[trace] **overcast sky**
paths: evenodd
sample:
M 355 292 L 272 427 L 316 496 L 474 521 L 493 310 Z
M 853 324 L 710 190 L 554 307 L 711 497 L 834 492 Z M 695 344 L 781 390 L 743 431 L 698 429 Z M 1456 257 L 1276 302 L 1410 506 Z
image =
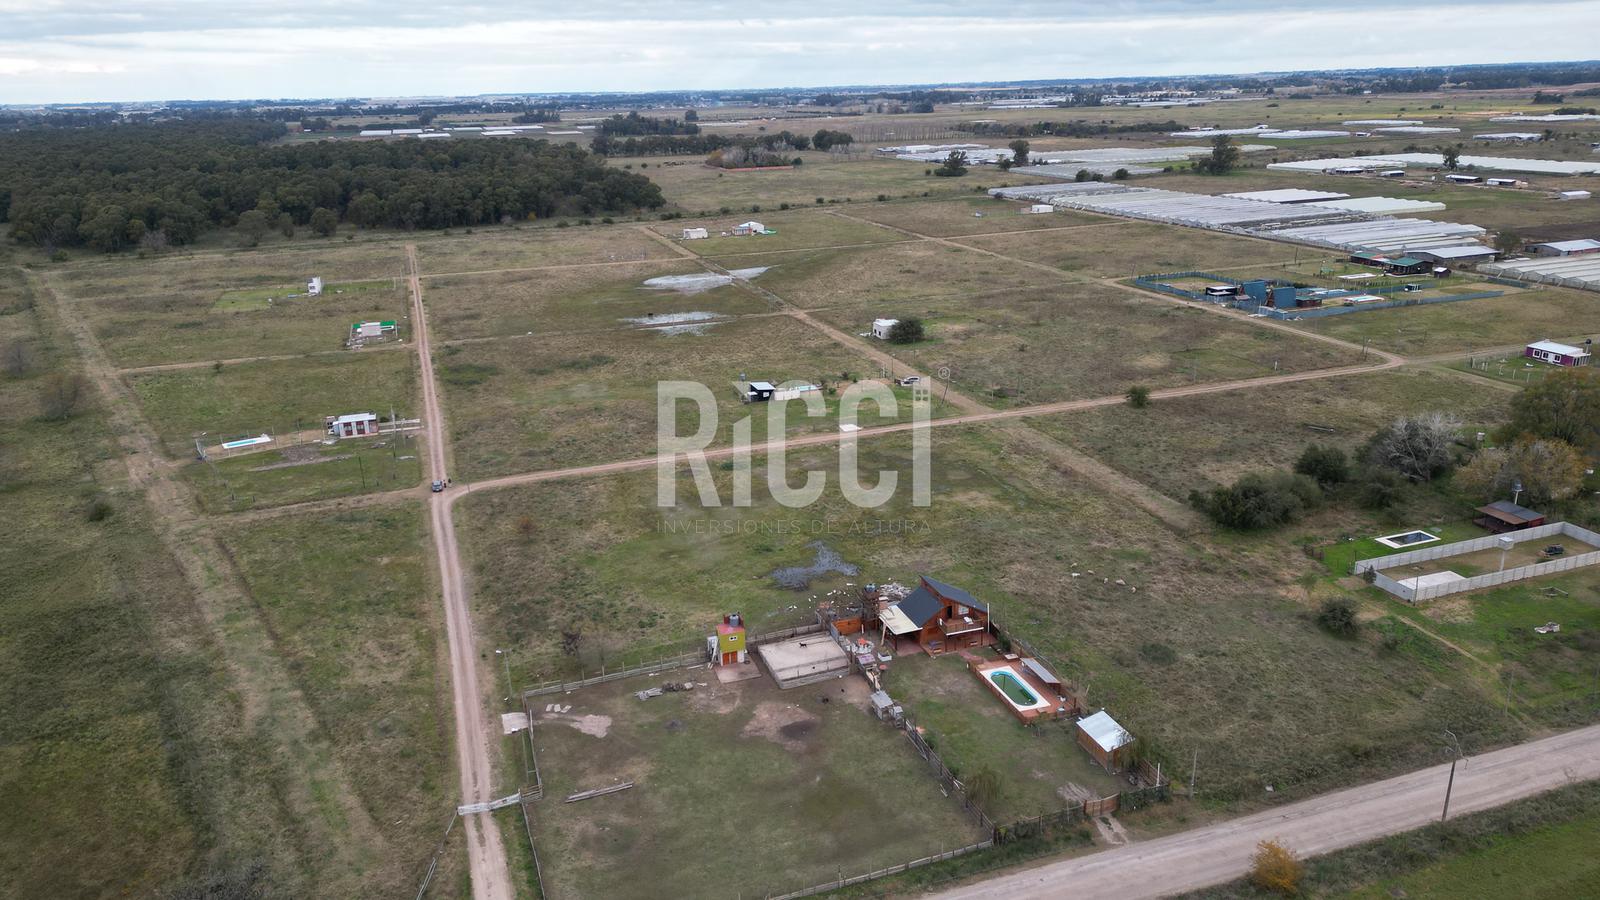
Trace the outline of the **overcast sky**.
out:
M 1600 57 L 1600 1 L 1536 3 L 1410 0 L 1291 3 L 1239 0 L 1052 2 L 986 0 L 766 3 L 679 0 L 452 4 L 414 0 L 228 0 L 0 0 L 0 102 L 438 95 L 514 92 L 740 88 L 1177 74 L 1578 59 Z M 770 15 L 750 15 L 756 4 Z

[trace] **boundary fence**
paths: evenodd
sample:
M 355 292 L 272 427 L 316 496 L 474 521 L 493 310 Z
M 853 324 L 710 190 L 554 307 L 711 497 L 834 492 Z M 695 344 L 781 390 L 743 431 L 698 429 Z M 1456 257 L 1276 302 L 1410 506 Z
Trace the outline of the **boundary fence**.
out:
M 1189 278 L 1203 278 L 1225 284 L 1239 285 L 1243 283 L 1240 279 L 1202 271 L 1188 271 L 1137 276 L 1133 281 L 1141 288 L 1196 301 L 1213 302 L 1276 319 L 1285 320 L 1326 317 L 1407 306 L 1457 302 L 1503 296 L 1505 291 L 1476 291 L 1440 297 L 1422 298 L 1404 297 L 1400 299 L 1334 307 L 1299 307 L 1282 309 L 1256 305 L 1250 302 L 1209 297 L 1202 292 L 1188 290 L 1163 283 L 1166 279 Z M 1386 295 L 1404 292 L 1405 285 L 1392 285 L 1357 290 L 1332 289 L 1340 292 L 1332 298 L 1363 295 Z
M 1600 548 L 1600 534 L 1565 521 L 1521 530 L 1502 535 L 1492 535 L 1385 556 L 1358 560 L 1352 565 L 1352 572 L 1361 576 L 1371 571 L 1374 585 L 1410 603 L 1557 573 L 1600 563 L 1600 550 L 1555 559 L 1420 588 L 1406 585 L 1379 570 L 1463 555 L 1499 547 L 1501 538 L 1510 537 L 1515 545 L 1559 535 L 1576 539 Z
M 955 858 L 992 847 L 994 840 L 987 840 L 929 856 L 854 876 L 845 877 L 781 895 L 767 895 L 769 900 L 794 900 L 844 888 Z

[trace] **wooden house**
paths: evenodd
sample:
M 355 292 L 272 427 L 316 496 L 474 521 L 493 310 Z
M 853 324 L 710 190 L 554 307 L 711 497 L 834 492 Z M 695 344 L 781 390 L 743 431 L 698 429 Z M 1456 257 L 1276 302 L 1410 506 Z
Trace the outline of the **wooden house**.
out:
M 989 631 L 988 607 L 963 590 L 927 577 L 921 577 L 919 587 L 906 597 L 885 608 L 880 616 L 883 628 L 898 638 L 912 641 L 930 655 L 983 646 L 992 641 Z
M 1494 533 L 1504 533 L 1538 526 L 1546 523 L 1546 518 L 1544 514 L 1521 506 L 1509 501 L 1497 501 L 1475 510 L 1481 515 L 1474 523 Z

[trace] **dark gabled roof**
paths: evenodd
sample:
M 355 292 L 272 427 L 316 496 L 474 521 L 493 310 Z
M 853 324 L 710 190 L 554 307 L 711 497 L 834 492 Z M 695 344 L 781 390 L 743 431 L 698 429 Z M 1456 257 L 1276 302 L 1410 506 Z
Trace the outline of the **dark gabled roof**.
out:
M 945 607 L 945 603 L 928 590 L 927 586 L 920 586 L 909 595 L 895 604 L 910 621 L 919 628 L 923 626 Z
M 1478 509 L 1478 511 L 1504 521 L 1519 524 L 1538 519 L 1543 518 L 1544 514 L 1513 503 L 1509 501 L 1496 501 Z
M 1423 264 L 1425 261 L 1409 256 L 1400 256 L 1402 257 L 1392 258 L 1387 261 L 1389 265 L 1404 267 L 1411 267 Z
M 974 608 L 980 611 L 987 612 L 988 608 L 986 604 L 977 600 L 964 590 L 924 576 L 920 579 L 926 587 L 930 588 L 939 596 L 947 600 Z

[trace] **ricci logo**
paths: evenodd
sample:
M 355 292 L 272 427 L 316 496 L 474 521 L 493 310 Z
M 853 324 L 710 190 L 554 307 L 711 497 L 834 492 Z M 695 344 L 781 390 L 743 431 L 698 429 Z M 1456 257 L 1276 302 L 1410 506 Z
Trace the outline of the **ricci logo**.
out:
M 931 494 L 931 393 L 925 382 L 911 385 L 910 421 L 900 421 L 902 401 L 888 385 L 877 380 L 853 383 L 838 396 L 838 433 L 813 433 L 788 438 L 788 418 L 791 404 L 799 402 L 807 419 L 827 417 L 827 405 L 818 386 L 797 382 L 779 384 L 740 381 L 733 386 L 745 405 L 765 410 L 767 436 L 761 448 L 766 459 L 768 491 L 779 504 L 789 508 L 804 508 L 818 501 L 826 489 L 826 472 L 808 470 L 800 485 L 790 485 L 786 454 L 790 447 L 838 443 L 838 474 L 841 496 L 859 508 L 878 508 L 889 502 L 900 487 L 900 470 L 878 470 L 875 485 L 863 485 L 859 475 L 858 414 L 865 402 L 881 416 L 896 420 L 891 428 L 910 431 L 912 506 L 929 507 Z M 703 508 L 724 505 L 709 466 L 712 459 L 732 459 L 731 506 L 752 506 L 753 421 L 758 413 L 746 414 L 732 424 L 732 444 L 711 450 L 719 429 L 719 409 L 713 390 L 700 382 L 664 381 L 657 384 L 657 504 L 665 509 L 678 506 L 678 466 L 687 463 Z M 680 425 L 692 422 L 693 430 L 683 434 Z

